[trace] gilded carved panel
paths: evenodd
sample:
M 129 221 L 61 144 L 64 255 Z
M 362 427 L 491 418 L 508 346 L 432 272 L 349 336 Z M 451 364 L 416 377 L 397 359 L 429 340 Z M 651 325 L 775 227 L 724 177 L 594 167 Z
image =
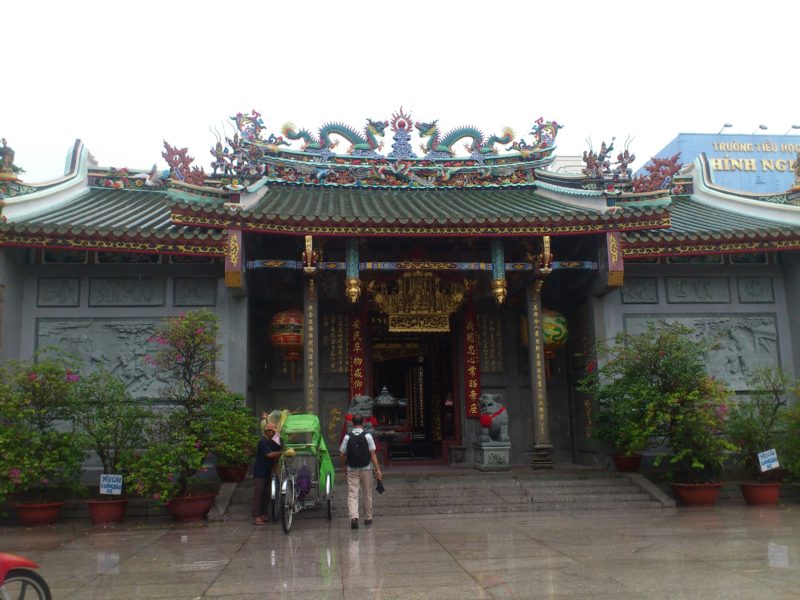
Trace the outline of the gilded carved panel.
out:
M 134 397 L 157 398 L 161 384 L 156 378 L 155 368 L 146 361 L 145 357 L 159 347 L 153 342 L 149 341 L 159 323 L 160 319 L 120 318 L 70 318 L 66 319 L 37 319 L 36 348 L 42 349 L 48 346 L 55 346 L 79 359 L 90 372 L 103 367 L 120 378 Z
M 775 313 L 762 314 L 707 314 L 694 316 L 678 315 L 624 315 L 624 328 L 629 333 L 636 334 L 645 331 L 650 322 L 679 323 L 691 329 L 693 337 L 699 340 L 713 341 L 717 345 L 708 353 L 707 360 L 708 371 L 711 375 L 726 382 L 732 390 L 740 391 L 748 389 L 748 382 L 759 367 L 771 367 L 780 365 L 777 324 Z
M 667 302 L 672 303 L 729 303 L 731 299 L 729 281 L 727 277 L 665 277 Z

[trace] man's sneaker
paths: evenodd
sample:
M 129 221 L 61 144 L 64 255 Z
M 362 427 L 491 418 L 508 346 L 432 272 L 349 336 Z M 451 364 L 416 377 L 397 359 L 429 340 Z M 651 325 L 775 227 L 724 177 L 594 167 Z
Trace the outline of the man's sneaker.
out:
M 351 519 L 351 529 L 358 529 L 358 519 Z M 366 524 L 367 524 L 366 520 L 365 523 Z
M 373 525 L 371 524 L 373 523 L 372 519 L 367 519 L 364 521 L 364 525 L 367 526 Z

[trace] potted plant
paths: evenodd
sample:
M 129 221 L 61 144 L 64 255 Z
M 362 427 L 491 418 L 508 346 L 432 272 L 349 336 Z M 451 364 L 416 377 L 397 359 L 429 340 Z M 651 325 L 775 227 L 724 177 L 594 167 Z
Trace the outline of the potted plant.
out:
M 579 382 L 578 389 L 594 395 L 598 399 L 599 413 L 591 434 L 596 439 L 609 442 L 616 452 L 611 456 L 618 471 L 636 471 L 641 463 L 641 451 L 655 445 L 659 422 L 658 413 L 660 390 L 650 379 L 642 364 L 652 361 L 648 354 L 652 349 L 644 347 L 646 339 L 621 333 L 613 345 L 601 347 L 601 355 L 607 358 L 603 366 L 590 373 Z
M 205 414 L 207 425 L 207 441 L 209 449 L 215 454 L 217 461 L 216 467 L 219 478 L 224 482 L 237 482 L 242 480 L 245 476 L 259 439 L 259 424 L 245 404 L 243 396 L 224 392 L 214 392 L 205 408 Z
M 75 412 L 75 389 L 78 378 L 76 362 L 54 349 L 48 348 L 37 354 L 32 361 L 12 362 L 2 373 L 2 379 L 5 383 L 0 390 L 0 420 L 5 425 L 3 434 L 0 438 L 0 453 L 8 467 L 3 469 L 0 493 L 12 495 L 16 502 L 14 507 L 18 517 L 23 523 L 32 525 L 51 523 L 56 520 L 63 505 L 63 496 L 74 494 L 79 487 L 81 465 L 84 455 L 82 436 L 71 427 Z
M 779 436 L 785 429 L 785 410 L 788 404 L 788 396 L 796 385 L 785 372 L 776 368 L 764 368 L 757 371 L 752 380 L 750 399 L 733 406 L 728 416 L 726 430 L 731 441 L 738 447 L 737 454 L 738 459 L 753 476 L 754 481 L 740 483 L 745 502 L 750 505 L 773 505 L 777 504 L 784 469 L 761 472 L 758 454 L 767 450 L 776 448 L 780 441 Z
M 84 435 L 88 448 L 96 453 L 102 465 L 102 472 L 106 475 L 123 475 L 127 468 L 132 452 L 144 446 L 146 442 L 144 431 L 152 412 L 132 399 L 121 381 L 111 373 L 100 370 L 80 380 L 77 385 L 78 409 L 76 413 L 76 423 Z M 89 514 L 93 523 L 97 525 L 123 521 L 129 500 L 121 494 L 88 500 Z
M 197 473 L 204 469 L 205 458 L 209 451 L 207 408 L 215 393 L 224 392 L 224 386 L 216 376 L 215 368 L 219 352 L 217 341 L 218 319 L 210 310 L 203 309 L 173 318 L 166 319 L 158 328 L 153 338 L 160 348 L 146 359 L 157 368 L 158 376 L 165 384 L 160 394 L 166 408 L 153 420 L 149 435 L 149 446 L 133 460 L 125 481 L 138 493 L 151 496 L 164 502 L 174 518 L 181 520 L 201 519 L 207 514 L 213 504 L 215 493 L 198 493 L 189 486 L 198 483 Z
M 722 434 L 730 393 L 725 384 L 708 375 L 705 364 L 706 353 L 711 349 L 711 343 L 691 338 L 691 330 L 679 324 L 651 326 L 636 338 L 645 359 L 640 365 L 657 394 L 657 414 L 659 436 L 669 451 L 655 458 L 655 466 L 665 465 L 675 495 L 681 503 L 693 505 L 710 505 L 714 503 L 721 487 L 719 476 L 727 454 L 735 448 Z

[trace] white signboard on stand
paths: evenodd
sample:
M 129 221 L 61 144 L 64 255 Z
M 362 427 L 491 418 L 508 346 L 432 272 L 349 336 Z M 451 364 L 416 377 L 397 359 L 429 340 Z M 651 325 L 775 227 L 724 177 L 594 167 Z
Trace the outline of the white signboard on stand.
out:
M 107 495 L 121 495 L 122 489 L 122 475 L 116 474 L 101 474 L 100 479 L 100 486 L 99 493 Z
M 774 448 L 769 450 L 765 451 L 758 454 L 760 465 L 761 472 L 763 472 L 774 469 L 779 467 L 776 450 Z

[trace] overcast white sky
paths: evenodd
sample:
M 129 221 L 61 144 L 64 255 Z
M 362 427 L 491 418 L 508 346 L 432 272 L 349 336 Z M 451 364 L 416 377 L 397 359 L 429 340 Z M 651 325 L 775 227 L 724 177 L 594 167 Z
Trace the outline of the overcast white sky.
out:
M 762 123 L 770 135 L 781 135 L 800 120 L 798 97 L 800 2 L 678 0 L 655 2 L 510 1 L 297 1 L 79 1 L 6 0 L 1 7 L 4 91 L 0 97 L 0 133 L 14 150 L 25 181 L 39 181 L 63 174 L 64 157 L 75 138 L 81 138 L 103 166 L 147 168 L 160 159 L 162 140 L 189 148 L 197 163 L 208 167 L 214 136 L 208 131 L 239 111 L 260 110 L 268 130 L 277 134 L 286 120 L 316 132 L 326 121 L 343 121 L 361 130 L 366 118 L 387 119 L 402 105 L 417 120 L 437 119 L 444 130 L 471 123 L 488 135 L 510 125 L 520 139 L 540 115 L 564 124 L 557 141 L 559 155 L 581 154 L 590 136 L 596 146 L 616 135 L 619 149 L 628 135 L 635 136 L 636 168 L 680 132 L 716 133 L 726 121 L 735 126 L 727 132 L 749 135 Z

